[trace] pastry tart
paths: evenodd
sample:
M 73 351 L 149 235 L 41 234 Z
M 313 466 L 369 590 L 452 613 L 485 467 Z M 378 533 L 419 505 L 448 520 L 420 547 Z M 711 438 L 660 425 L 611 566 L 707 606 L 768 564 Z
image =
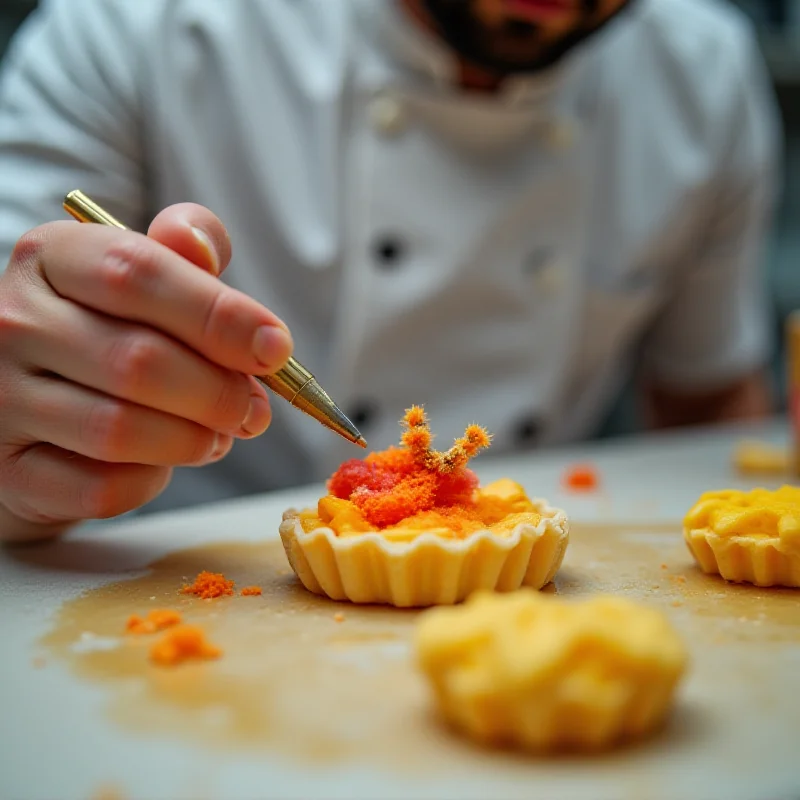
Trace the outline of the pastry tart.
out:
M 431 609 L 421 616 L 414 641 L 418 664 L 429 682 L 441 715 L 456 729 L 485 745 L 515 747 L 530 751 L 597 750 L 647 735 L 662 723 L 670 709 L 676 687 L 688 661 L 685 647 L 663 613 L 617 597 L 597 596 L 583 601 L 566 601 L 556 597 L 524 589 L 509 595 L 478 593 L 459 607 Z
M 700 567 L 707 573 L 719 574 L 728 581 L 749 583 L 765 587 L 773 586 L 800 587 L 800 487 L 785 486 L 777 490 L 755 489 L 747 492 L 731 490 L 704 493 L 684 518 L 684 537 L 689 548 Z
M 328 492 L 313 509 L 285 511 L 279 532 L 291 567 L 307 590 L 340 601 L 388 604 L 401 607 L 420 607 L 459 602 L 476 590 L 512 591 L 524 585 L 538 589 L 552 580 L 561 563 L 568 541 L 568 522 L 565 513 L 541 500 L 530 499 L 520 485 L 506 478 L 481 488 L 476 474 L 466 466 L 470 458 L 489 445 L 489 435 L 479 426 L 471 424 L 448 452 L 431 450 L 432 436 L 422 407 L 413 407 L 406 412 L 401 446 L 343 463 L 327 483 Z

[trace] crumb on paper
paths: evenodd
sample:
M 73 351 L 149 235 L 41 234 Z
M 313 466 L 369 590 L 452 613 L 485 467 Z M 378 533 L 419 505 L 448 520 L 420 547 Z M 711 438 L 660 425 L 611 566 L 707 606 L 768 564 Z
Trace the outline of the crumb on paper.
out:
M 670 580 L 676 583 L 685 584 L 686 580 L 685 576 L 681 575 L 672 575 L 671 577 L 670 575 Z
M 262 595 L 262 591 L 261 587 L 257 586 L 249 586 L 243 588 L 240 593 L 243 596 L 258 596 Z
M 790 452 L 785 446 L 780 446 L 765 442 L 753 440 L 746 440 L 738 443 L 734 450 L 732 458 L 735 468 L 741 473 L 747 475 L 782 475 L 790 471 Z
M 92 800 L 124 800 L 125 795 L 124 795 L 123 791 L 114 785 L 109 784 L 100 787 L 93 793 Z
M 226 579 L 222 573 L 214 573 L 206 571 L 201 571 L 192 584 L 184 585 L 181 590 L 181 594 L 191 594 L 199 597 L 202 599 L 211 599 L 226 596 L 230 596 L 234 594 L 234 581 Z
M 126 632 L 137 635 L 151 634 L 181 623 L 182 617 L 180 613 L 176 611 L 168 609 L 157 609 L 149 612 L 143 617 L 134 614 L 129 617 L 126 624 Z
M 152 661 L 161 666 L 173 666 L 190 659 L 216 659 L 222 655 L 222 650 L 209 642 L 203 629 L 198 626 L 184 624 L 171 628 L 154 644 L 150 651 L 150 657 Z
M 681 601 L 677 600 L 673 601 L 669 604 L 673 607 L 680 607 L 684 604 Z
M 46 666 L 46 659 L 41 656 L 37 656 L 32 659 L 32 666 L 36 669 L 40 669 Z
M 336 612 L 333 617 L 335 622 L 340 623 L 344 621 L 345 619 L 345 615 L 341 612 Z
M 661 569 L 664 570 L 668 569 L 668 565 L 666 563 L 662 563 L 660 566 Z
M 575 491 L 594 491 L 598 489 L 599 485 L 599 477 L 597 471 L 592 465 L 586 464 L 578 464 L 568 467 L 563 476 L 563 484 L 568 490 Z

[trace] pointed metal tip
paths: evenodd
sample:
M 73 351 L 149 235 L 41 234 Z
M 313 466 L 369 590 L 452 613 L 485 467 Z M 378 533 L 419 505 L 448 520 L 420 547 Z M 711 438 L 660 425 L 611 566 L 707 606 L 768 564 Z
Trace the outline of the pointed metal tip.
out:
M 365 449 L 367 448 L 367 443 L 363 436 L 359 436 L 355 443 L 356 444 L 361 447 Z

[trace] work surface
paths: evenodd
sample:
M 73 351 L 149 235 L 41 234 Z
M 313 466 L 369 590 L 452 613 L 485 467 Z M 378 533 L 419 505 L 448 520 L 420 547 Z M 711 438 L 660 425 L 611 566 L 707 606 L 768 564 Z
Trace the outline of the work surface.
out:
M 569 513 L 574 526 L 564 565 L 549 591 L 582 596 L 600 591 L 622 594 L 663 609 L 686 639 L 693 661 L 670 724 L 655 739 L 605 756 L 546 759 L 480 750 L 443 727 L 432 712 L 426 687 L 414 668 L 409 639 L 418 612 L 335 604 L 308 594 L 293 580 L 276 535 L 284 508 L 314 504 L 319 487 L 124 522 L 73 535 L 54 545 L 13 549 L 0 554 L 0 634 L 0 797 L 9 800 L 33 798 L 223 798 L 488 798 L 615 798 L 776 799 L 800 796 L 800 591 L 734 586 L 698 572 L 681 539 L 681 517 L 704 489 L 753 486 L 732 473 L 729 453 L 741 430 L 674 437 L 660 437 L 515 459 L 479 459 L 476 468 L 484 482 L 508 475 Z M 147 662 L 148 640 L 123 636 L 127 616 L 166 606 L 183 611 L 187 621 L 199 621 L 225 653 L 221 660 L 160 670 Z M 240 586 L 260 584 L 264 595 L 203 601 L 177 594 L 181 584 L 202 569 L 224 572 Z M 601 471 L 601 492 L 573 495 L 560 488 L 562 469 L 578 460 L 592 462 Z M 781 441 L 784 429 L 778 424 L 756 434 Z

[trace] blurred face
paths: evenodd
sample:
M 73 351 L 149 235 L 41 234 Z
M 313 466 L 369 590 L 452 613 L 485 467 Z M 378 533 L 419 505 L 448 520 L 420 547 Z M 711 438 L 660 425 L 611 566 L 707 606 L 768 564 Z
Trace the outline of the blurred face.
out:
M 599 28 L 632 0 L 405 0 L 420 15 L 424 15 L 436 32 L 462 59 L 490 72 L 503 74 L 536 71 L 552 65 L 577 44 Z

